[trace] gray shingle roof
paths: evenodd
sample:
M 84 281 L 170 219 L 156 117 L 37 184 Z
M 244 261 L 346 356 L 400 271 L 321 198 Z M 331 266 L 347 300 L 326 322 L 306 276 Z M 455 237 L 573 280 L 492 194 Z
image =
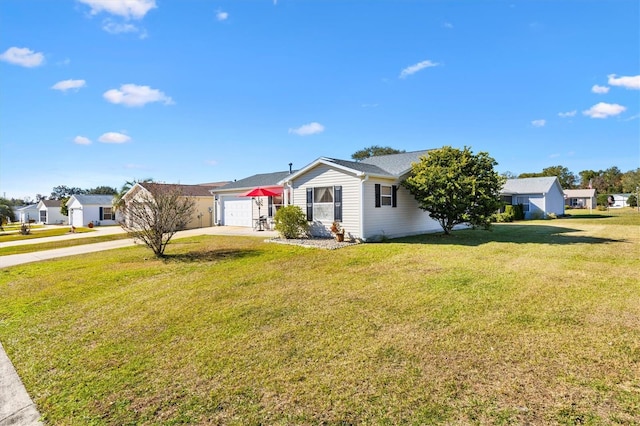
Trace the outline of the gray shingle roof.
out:
M 229 183 L 221 187 L 211 190 L 214 192 L 234 190 L 233 191 L 248 189 L 247 190 L 260 187 L 278 186 L 278 182 L 290 174 L 290 171 L 281 171 L 279 172 L 274 172 L 270 173 L 258 174 Z
M 80 204 L 85 205 L 111 205 L 114 197 L 111 195 L 87 195 L 77 194 L 73 196 Z
M 418 162 L 422 156 L 427 155 L 430 150 L 420 150 L 422 151 L 417 151 L 394 154 L 379 156 L 375 156 L 364 159 L 359 163 L 376 166 L 394 176 L 400 176 L 407 172 L 411 169 L 412 163 Z
M 537 177 L 533 178 L 508 179 L 505 184 L 501 192 L 504 194 L 529 194 L 546 193 L 550 190 L 557 178 L 555 177 Z
M 328 158 L 325 157 L 324 159 L 345 167 L 362 172 L 370 174 L 383 175 L 387 175 L 391 176 L 391 174 L 376 165 L 360 162 Z
M 44 206 L 48 208 L 51 207 L 61 207 L 61 200 L 41 200 Z
M 144 182 L 137 183 L 152 193 L 154 191 L 163 188 L 168 188 L 172 189 L 176 188 L 179 189 L 182 195 L 192 197 L 197 196 L 201 196 L 208 197 L 212 196 L 211 191 L 211 187 L 196 185 L 170 184 Z
M 597 190 L 593 189 L 566 189 L 568 190 L 564 190 L 564 193 L 567 197 L 572 198 L 585 198 L 594 197 Z

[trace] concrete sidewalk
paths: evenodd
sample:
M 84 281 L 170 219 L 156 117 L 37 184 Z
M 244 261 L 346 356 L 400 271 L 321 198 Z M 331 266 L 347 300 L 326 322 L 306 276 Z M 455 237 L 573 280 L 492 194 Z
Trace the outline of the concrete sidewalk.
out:
M 131 246 L 136 245 L 132 238 L 105 242 L 79 245 L 71 247 L 4 256 L 0 256 L 0 268 L 63 257 L 83 254 Z M 216 235 L 249 236 L 271 238 L 279 234 L 275 231 L 255 231 L 249 228 L 220 226 L 218 227 L 199 228 L 177 232 L 172 240 L 193 236 L 204 235 Z M 37 244 L 41 242 L 47 242 L 65 240 L 77 238 L 85 238 L 88 236 L 98 236 L 124 232 L 119 227 L 111 229 L 105 227 L 96 233 L 71 234 L 55 237 L 46 237 L 39 239 L 34 239 L 19 241 L 20 245 L 31 244 Z M 19 242 L 8 242 L 6 243 L 0 243 L 0 248 L 15 245 Z
M 43 425 L 39 420 L 40 415 L 35 405 L 29 396 L 14 367 L 0 342 L 0 426 L 21 425 L 19 426 Z M 38 261 L 107 250 L 135 245 L 133 238 L 106 242 L 80 245 L 72 247 L 6 256 L 0 256 L 0 267 L 3 268 Z M 236 227 L 211 227 L 180 231 L 171 240 L 200 235 L 215 235 L 248 236 L 268 238 L 276 237 L 278 233 L 274 231 L 268 231 L 258 232 L 248 228 Z M 58 237 L 47 237 L 40 239 L 25 240 L 22 244 L 36 244 L 45 240 L 52 241 L 90 236 L 104 235 L 106 234 L 87 233 L 85 234 L 69 234 Z M 115 226 L 110 233 L 118 232 Z

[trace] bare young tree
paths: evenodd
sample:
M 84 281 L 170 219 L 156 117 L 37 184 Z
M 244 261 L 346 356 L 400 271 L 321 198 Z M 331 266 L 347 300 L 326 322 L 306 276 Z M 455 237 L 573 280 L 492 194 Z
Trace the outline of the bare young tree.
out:
M 136 240 L 140 240 L 152 250 L 156 257 L 163 257 L 166 247 L 177 231 L 184 229 L 189 222 L 195 210 L 195 202 L 193 198 L 183 195 L 180 186 L 146 183 L 143 190 L 138 191 L 122 204 L 121 208 L 122 214 L 121 225 L 126 232 Z

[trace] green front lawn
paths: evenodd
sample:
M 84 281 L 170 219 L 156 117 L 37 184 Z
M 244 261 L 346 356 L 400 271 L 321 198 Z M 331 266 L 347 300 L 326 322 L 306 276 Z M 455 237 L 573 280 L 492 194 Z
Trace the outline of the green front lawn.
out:
M 430 235 L 328 251 L 267 243 L 258 238 L 204 237 L 176 240 L 167 248 L 168 260 L 156 260 L 146 248 L 134 247 L 9 268 L 0 270 L 0 339 L 38 407 L 50 424 L 636 424 L 640 423 L 640 280 L 640 215 L 612 217 L 553 220 L 496 225 L 493 231 L 459 231 L 452 236 Z

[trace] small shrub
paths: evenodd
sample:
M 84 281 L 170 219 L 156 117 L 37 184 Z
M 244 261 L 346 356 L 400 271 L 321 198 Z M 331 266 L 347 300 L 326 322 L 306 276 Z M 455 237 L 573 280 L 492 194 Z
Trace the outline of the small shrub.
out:
M 559 217 L 554 213 L 550 213 L 545 217 L 548 219 L 556 219 Z
M 28 224 L 22 224 L 18 232 L 22 235 L 29 235 L 30 233 L 30 228 Z
M 275 229 L 280 233 L 283 238 L 288 239 L 298 238 L 307 235 L 309 229 L 309 225 L 306 219 L 306 216 L 300 207 L 291 205 L 278 209 L 274 217 L 275 225 Z
M 498 223 L 513 222 L 514 218 L 513 217 L 512 210 L 511 208 L 511 212 L 507 213 L 506 211 L 503 213 L 497 213 L 492 216 L 492 221 Z
M 509 205 L 505 206 L 505 210 L 504 214 L 513 218 L 509 221 L 518 220 L 524 220 L 524 212 L 522 203 L 517 205 Z

